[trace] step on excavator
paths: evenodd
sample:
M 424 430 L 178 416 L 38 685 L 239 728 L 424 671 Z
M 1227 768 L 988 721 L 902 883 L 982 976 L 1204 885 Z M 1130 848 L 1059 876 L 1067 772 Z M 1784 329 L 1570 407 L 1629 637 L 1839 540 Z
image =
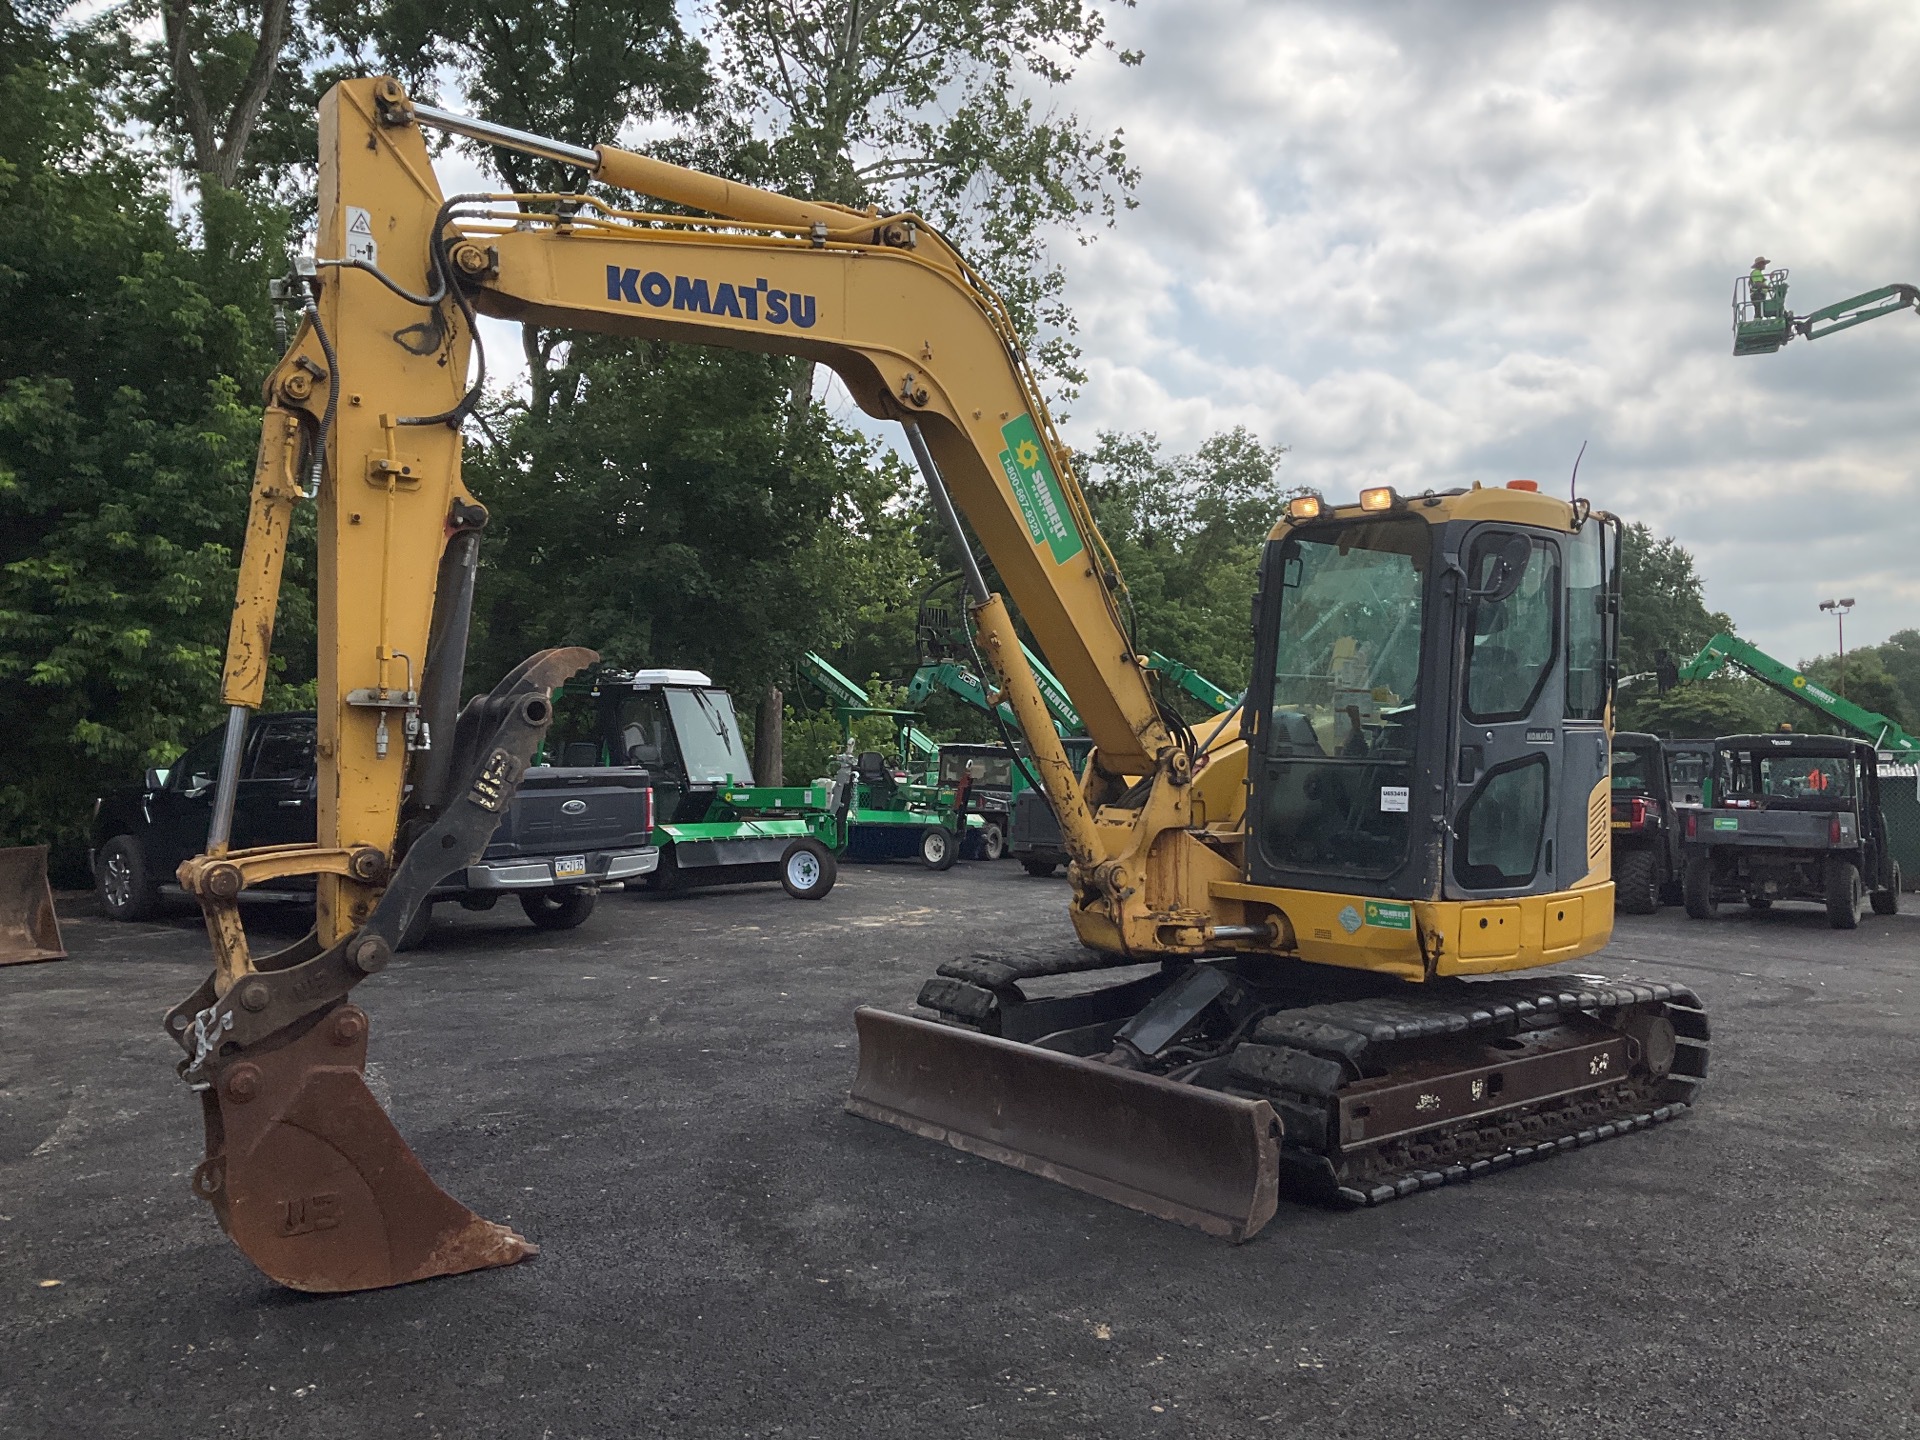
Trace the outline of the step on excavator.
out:
M 237 852 L 229 844 L 237 746 L 221 770 L 207 852 L 180 867 L 213 941 L 213 973 L 164 1020 L 204 1112 L 207 1152 L 192 1181 L 243 1253 L 280 1284 L 314 1292 L 364 1289 L 515 1262 L 536 1247 L 449 1197 L 429 1177 L 364 1083 L 370 1021 L 350 992 L 386 967 L 414 909 L 439 875 L 477 857 L 552 716 L 551 688 L 596 658 L 581 648 L 538 653 L 464 708 L 457 705 L 484 508 L 460 483 L 461 423 L 481 394 L 477 316 L 804 356 L 832 367 L 868 414 L 899 422 L 959 554 L 986 553 L 1094 742 L 1082 776 L 1067 761 L 1003 599 L 967 564 L 968 611 L 982 656 L 1014 710 L 1070 851 L 1068 920 L 1059 944 L 983 952 L 937 968 L 911 1017 L 862 1007 L 852 1112 L 1234 1240 L 1260 1230 L 1283 1192 L 1363 1205 L 1570 1150 L 1680 1114 L 1705 1072 L 1707 1020 L 1684 986 L 1569 975 L 1492 978 L 1593 955 L 1610 937 L 1608 722 L 1618 604 L 1618 524 L 1606 515 L 1515 485 L 1412 495 L 1376 486 L 1347 504 L 1291 498 L 1261 558 L 1252 685 L 1240 721 L 1202 739 L 1161 705 L 1123 617 L 1123 589 L 1004 308 L 976 271 L 924 219 L 788 198 L 607 146 L 580 148 L 415 103 L 394 79 L 340 82 L 321 103 L 317 253 L 278 292 L 302 317 L 289 351 L 271 375 L 223 686 L 236 737 L 261 698 L 290 512 L 311 499 L 319 537 L 317 843 Z M 671 210 L 626 209 L 601 195 L 441 194 L 426 129 L 540 155 Z M 316 877 L 316 929 L 279 953 L 252 955 L 235 898 L 250 884 L 292 873 Z

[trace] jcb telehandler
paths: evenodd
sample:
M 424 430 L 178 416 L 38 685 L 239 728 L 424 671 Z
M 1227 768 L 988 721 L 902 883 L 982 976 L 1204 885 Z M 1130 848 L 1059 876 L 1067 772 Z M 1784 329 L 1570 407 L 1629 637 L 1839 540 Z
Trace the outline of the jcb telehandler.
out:
M 207 1153 L 193 1180 L 244 1253 L 282 1284 L 348 1291 L 517 1261 L 534 1247 L 451 1200 L 426 1176 L 363 1081 L 369 1023 L 349 991 L 383 967 L 430 881 L 481 848 L 551 716 L 550 688 L 594 657 L 579 649 L 539 653 L 456 713 L 483 508 L 460 483 L 461 422 L 481 392 L 471 364 L 477 315 L 802 355 L 832 366 L 867 412 L 901 422 L 941 519 L 970 558 L 964 513 L 1095 742 L 1083 777 L 1067 763 L 1003 601 L 969 565 L 970 610 L 982 653 L 1016 712 L 1069 849 L 1073 941 L 949 963 L 920 993 L 927 1020 L 862 1008 L 851 1110 L 1148 1211 L 1240 1239 L 1268 1221 L 1282 1187 L 1366 1204 L 1569 1149 L 1676 1115 L 1704 1075 L 1706 1017 L 1684 987 L 1579 977 L 1479 978 L 1593 955 L 1611 934 L 1608 778 L 1618 527 L 1609 517 L 1517 486 L 1415 494 L 1371 487 L 1352 504 L 1294 497 L 1261 559 L 1252 684 L 1240 727 L 1205 744 L 1156 701 L 1120 605 L 1121 585 L 1000 301 L 926 221 L 775 195 L 610 147 L 581 148 L 441 113 L 380 78 L 339 83 L 321 105 L 317 259 L 298 275 L 301 330 L 272 376 L 224 683 L 236 733 L 260 698 L 290 510 L 306 494 L 317 499 L 320 768 L 318 844 L 240 853 L 227 848 L 233 765 L 225 767 L 208 851 L 180 871 L 205 908 L 216 968 L 166 1019 L 205 1111 Z M 677 207 L 653 214 L 594 195 L 441 195 L 421 127 L 437 127 L 574 165 L 603 184 Z M 291 872 L 318 876 L 317 930 L 288 951 L 252 957 L 234 898 L 247 883 Z M 1050 976 L 1147 963 L 1145 975 L 1063 997 L 1028 988 Z

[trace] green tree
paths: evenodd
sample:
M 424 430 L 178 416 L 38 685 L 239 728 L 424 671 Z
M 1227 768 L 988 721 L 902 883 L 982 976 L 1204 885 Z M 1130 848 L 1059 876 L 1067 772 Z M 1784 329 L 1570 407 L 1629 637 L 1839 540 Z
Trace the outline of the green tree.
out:
M 10 840 L 55 843 L 71 880 L 92 797 L 146 763 L 163 761 L 217 712 L 218 675 L 233 592 L 233 550 L 242 526 L 259 417 L 249 391 L 264 369 L 257 298 L 281 245 L 272 215 L 225 196 L 221 224 L 236 243 L 219 255 L 191 247 L 170 220 L 166 186 L 129 148 L 98 143 L 104 122 L 96 94 L 52 30 L 50 10 L 0 12 L 0 310 L 9 321 L 0 331 L 0 723 L 9 737 L 9 762 L 0 783 L 0 833 Z M 307 562 L 296 553 L 282 632 L 311 634 L 311 613 L 298 593 Z
M 499 445 L 473 447 L 468 479 L 498 516 L 499 534 L 490 531 L 473 676 L 485 683 L 533 650 L 558 643 L 588 643 L 614 663 L 697 666 L 737 691 L 745 705 L 766 682 L 784 680 L 796 653 L 848 639 L 863 608 L 905 605 L 915 561 L 909 526 L 897 510 L 905 477 L 897 461 L 854 433 L 823 423 L 792 444 L 778 359 L 718 350 L 580 336 L 567 349 L 552 410 L 544 422 L 523 409 L 507 411 Z
M 1724 613 L 1708 611 L 1692 553 L 1671 537 L 1657 536 L 1643 523 L 1625 526 L 1621 552 L 1621 611 L 1619 661 L 1621 675 L 1654 672 L 1661 651 L 1682 664 L 1715 634 L 1733 629 L 1733 621 Z
M 1263 444 L 1242 427 L 1212 437 L 1190 454 L 1166 455 L 1156 436 L 1107 434 L 1081 464 L 1089 501 L 1125 577 L 1136 649 L 1158 650 L 1190 665 L 1230 692 L 1245 687 L 1251 658 L 1250 611 L 1261 547 L 1291 493 L 1276 477 L 1286 447 Z
M 1617 730 L 1651 733 L 1666 739 L 1711 738 L 1724 734 L 1770 732 L 1783 720 L 1794 719 L 1797 728 L 1809 728 L 1797 722 L 1798 707 L 1758 681 L 1742 678 L 1718 678 L 1683 684 L 1661 696 L 1650 684 L 1623 691 L 1616 716 Z
M 1046 253 L 1049 235 L 1062 231 L 1084 243 L 1132 200 L 1137 177 L 1120 132 L 1097 133 L 1071 112 L 1035 99 L 1059 94 L 1088 55 L 1107 50 L 1129 66 L 1142 58 L 1108 40 L 1102 8 L 1082 0 L 714 0 L 718 104 L 709 111 L 709 143 L 738 158 L 746 178 L 837 203 L 921 212 L 966 251 L 1001 294 L 1045 372 L 1071 392 L 1082 380 L 1060 265 Z

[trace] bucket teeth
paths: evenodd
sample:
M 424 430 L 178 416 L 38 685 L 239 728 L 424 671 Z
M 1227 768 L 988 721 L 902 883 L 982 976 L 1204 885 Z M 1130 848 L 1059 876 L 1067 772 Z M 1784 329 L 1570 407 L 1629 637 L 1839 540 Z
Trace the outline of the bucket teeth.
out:
M 292 1038 L 275 1040 L 211 1064 L 203 1096 L 208 1156 L 194 1173 L 194 1188 L 212 1207 L 229 1238 L 270 1278 L 297 1291 L 331 1293 L 388 1287 L 438 1276 L 516 1263 L 536 1253 L 538 1248 L 507 1227 L 484 1220 L 435 1186 L 364 1082 L 368 1021 L 357 1007 L 343 1003 L 319 1014 Z

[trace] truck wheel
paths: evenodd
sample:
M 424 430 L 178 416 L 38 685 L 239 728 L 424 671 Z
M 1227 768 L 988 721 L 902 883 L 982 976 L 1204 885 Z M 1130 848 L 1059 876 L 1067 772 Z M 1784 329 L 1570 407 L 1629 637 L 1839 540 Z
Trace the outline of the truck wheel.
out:
M 1712 894 L 1712 862 L 1704 856 L 1686 860 L 1682 882 L 1684 907 L 1689 917 L 1696 919 L 1712 919 L 1718 905 Z
M 575 886 L 523 893 L 518 898 L 525 915 L 535 927 L 545 930 L 565 930 L 578 927 L 593 913 L 597 900 L 597 892 L 590 886 Z
M 104 910 L 111 918 L 121 921 L 137 921 L 149 918 L 159 909 L 159 894 L 148 873 L 143 847 L 130 834 L 111 838 L 101 849 L 96 860 L 96 890 Z
M 997 861 L 1005 854 L 1005 835 L 1003 827 L 996 821 L 988 819 L 979 833 L 979 846 L 981 858 L 987 861 Z
M 1873 912 L 1878 915 L 1888 916 L 1897 915 L 1899 908 L 1899 896 L 1902 880 L 1900 869 L 1897 863 L 1892 866 L 1891 885 L 1887 890 L 1873 892 L 1870 898 Z
M 925 827 L 920 834 L 919 851 L 923 863 L 929 870 L 944 871 L 951 868 L 957 857 L 958 846 L 953 835 L 943 827 L 935 825 Z
M 1052 876 L 1057 868 L 1056 862 L 1037 859 L 1024 859 L 1020 862 L 1027 875 L 1037 878 L 1046 878 Z
M 837 861 L 831 850 L 817 840 L 804 838 L 793 842 L 784 852 L 780 864 L 780 881 L 788 894 L 797 899 L 818 899 L 824 897 L 833 887 L 837 877 Z
M 1838 930 L 1853 930 L 1858 924 L 1862 888 L 1858 867 L 1850 860 L 1828 860 L 1824 872 L 1825 901 L 1829 926 Z
M 1659 882 L 1654 856 L 1650 850 L 1637 848 L 1625 852 L 1619 857 L 1616 876 L 1616 899 L 1620 909 L 1631 914 L 1653 914 L 1659 907 Z

